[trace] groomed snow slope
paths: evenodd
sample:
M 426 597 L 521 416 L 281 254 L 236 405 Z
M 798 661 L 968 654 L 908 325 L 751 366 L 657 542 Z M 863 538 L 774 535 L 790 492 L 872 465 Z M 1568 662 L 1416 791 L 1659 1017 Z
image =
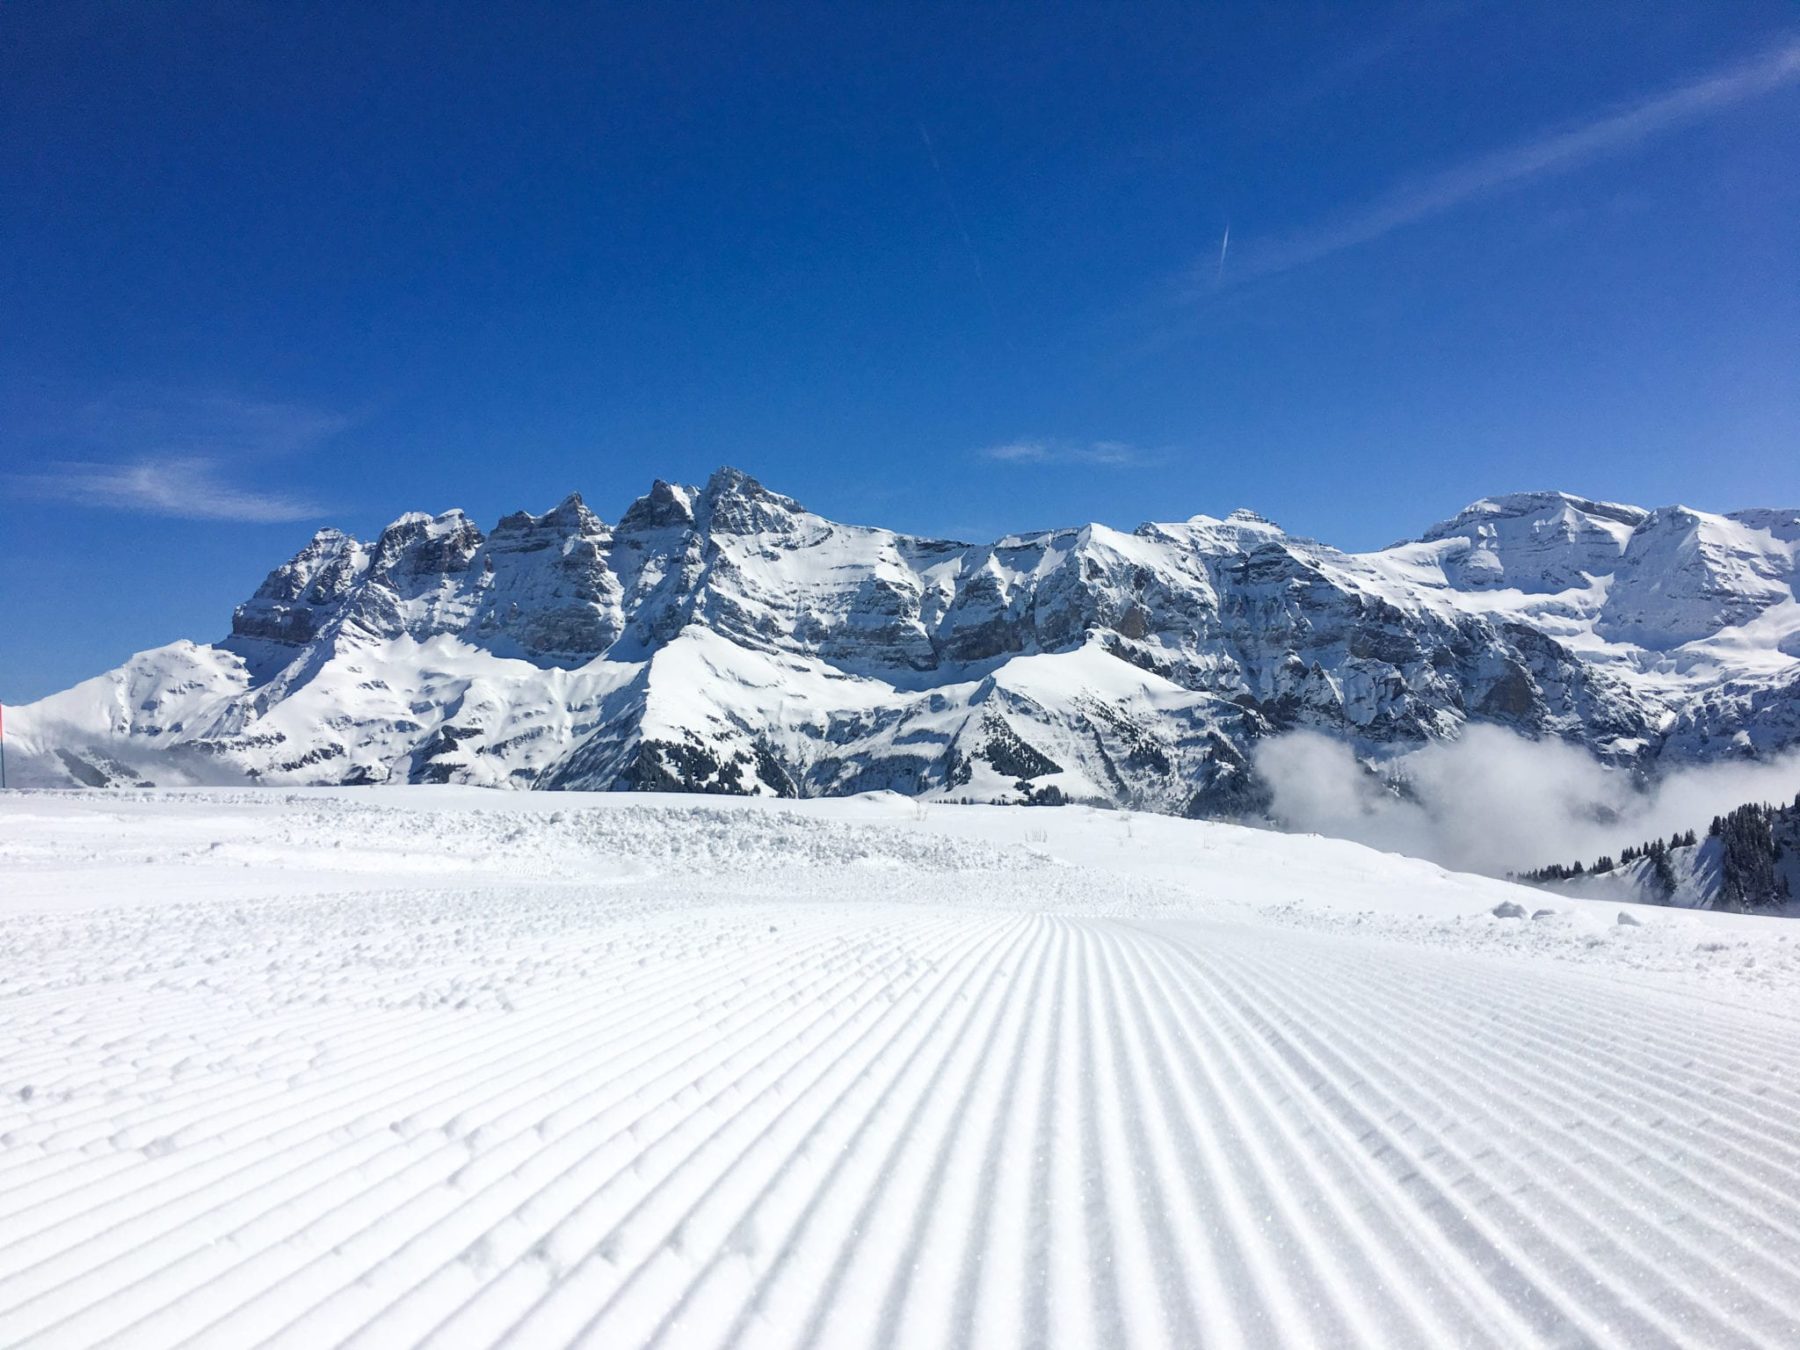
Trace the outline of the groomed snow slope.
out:
M 922 807 L 890 796 L 791 804 L 433 790 L 8 795 L 0 813 L 0 1344 L 65 1346 L 599 1346 L 1786 1345 L 1800 1344 L 1800 1095 L 1792 1030 L 1800 957 L 1791 924 L 1560 899 L 1331 841 L 1087 809 Z

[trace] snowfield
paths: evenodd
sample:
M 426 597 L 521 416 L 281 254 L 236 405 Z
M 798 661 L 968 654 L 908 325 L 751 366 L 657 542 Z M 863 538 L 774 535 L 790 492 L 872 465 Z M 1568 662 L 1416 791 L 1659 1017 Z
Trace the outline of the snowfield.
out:
M 876 1346 L 1800 1345 L 1799 927 L 1788 922 L 1557 897 L 1333 841 L 1089 808 L 931 807 L 887 794 L 819 802 L 444 789 L 5 794 L 0 814 L 0 1338 L 5 1346 Z

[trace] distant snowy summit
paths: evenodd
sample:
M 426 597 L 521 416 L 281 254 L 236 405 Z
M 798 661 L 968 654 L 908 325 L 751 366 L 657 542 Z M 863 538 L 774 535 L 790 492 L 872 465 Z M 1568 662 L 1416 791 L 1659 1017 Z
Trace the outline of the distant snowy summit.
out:
M 1580 743 L 1608 760 L 1645 767 L 1768 754 L 1800 742 L 1800 511 L 1647 509 L 1546 492 L 1484 499 L 1411 541 L 1358 555 L 1292 536 L 1251 510 L 1118 531 L 1096 524 L 973 545 L 834 523 L 727 467 L 698 487 L 657 482 L 610 526 L 573 494 L 544 515 L 511 514 L 486 533 L 461 512 L 403 515 L 371 542 L 323 529 L 238 608 L 223 642 L 159 647 L 69 691 L 7 712 L 15 781 L 47 785 L 412 782 L 817 795 L 877 790 L 981 801 L 1089 801 L 1197 815 L 1235 815 L 1261 801 L 1248 753 L 1258 739 L 1299 727 L 1325 731 L 1376 755 L 1407 749 L 1479 721 Z

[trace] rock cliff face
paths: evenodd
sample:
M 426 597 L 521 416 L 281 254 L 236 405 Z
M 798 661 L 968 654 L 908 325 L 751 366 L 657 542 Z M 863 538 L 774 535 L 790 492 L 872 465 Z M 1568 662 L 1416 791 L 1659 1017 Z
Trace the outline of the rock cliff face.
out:
M 403 515 L 370 543 L 323 529 L 239 608 L 224 642 L 159 648 L 69 692 L 8 712 L 9 733 L 32 781 L 346 783 L 402 781 L 814 795 L 876 789 L 973 800 L 1092 801 L 1195 814 L 1234 814 L 1259 801 L 1247 754 L 1256 739 L 1300 726 L 1326 731 L 1375 756 L 1455 734 L 1472 719 L 1577 742 L 1612 761 L 1643 766 L 1770 753 L 1800 742 L 1800 607 L 1794 593 L 1800 512 L 1649 510 L 1544 492 L 1483 500 L 1413 541 L 1359 556 L 1295 537 L 1249 511 L 1118 531 L 1097 524 L 970 545 L 830 522 L 732 469 L 695 488 L 658 482 L 610 527 L 573 495 L 544 515 L 511 514 L 486 534 L 460 512 Z

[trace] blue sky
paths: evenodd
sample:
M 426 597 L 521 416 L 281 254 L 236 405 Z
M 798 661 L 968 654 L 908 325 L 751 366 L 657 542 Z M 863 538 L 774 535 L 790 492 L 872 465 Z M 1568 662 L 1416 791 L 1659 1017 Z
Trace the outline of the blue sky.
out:
M 969 538 L 1098 518 L 1122 526 L 1250 505 L 1292 529 L 1350 547 L 1381 546 L 1490 493 L 1548 486 L 1653 505 L 1800 505 L 1800 13 L 1788 0 L 1577 4 L 485 6 L 15 3 L 0 24 L 0 699 L 23 702 L 174 637 L 218 638 L 235 604 L 322 522 L 370 533 L 402 510 L 464 507 L 483 523 L 579 489 L 609 519 L 658 476 L 691 482 L 730 462 L 830 516 Z

